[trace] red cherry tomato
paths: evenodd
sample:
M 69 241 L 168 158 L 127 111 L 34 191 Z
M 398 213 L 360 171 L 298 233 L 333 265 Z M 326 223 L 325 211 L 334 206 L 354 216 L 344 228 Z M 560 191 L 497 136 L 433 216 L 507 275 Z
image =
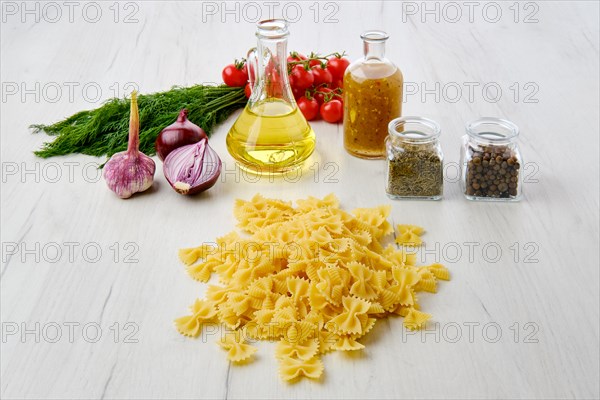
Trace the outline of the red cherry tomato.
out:
M 273 68 L 269 69 L 267 65 L 266 76 L 266 91 L 268 96 L 280 98 L 283 94 L 283 86 L 279 72 Z
M 324 98 L 327 94 L 332 92 L 333 90 L 328 87 L 319 87 L 315 92 L 313 97 L 318 101 L 319 105 L 323 104 L 324 102 Z
M 300 89 L 306 89 L 313 85 L 314 81 L 314 77 L 311 71 L 305 69 L 303 65 L 295 65 L 292 69 L 290 76 L 292 77 L 292 81 L 294 82 L 294 86 Z
M 252 87 L 251 89 L 250 83 L 247 83 L 245 87 L 244 91 L 246 98 L 250 98 L 252 91 Z
M 327 69 L 332 73 L 333 81 L 342 81 L 346 69 L 350 63 L 348 59 L 344 58 L 336 57 L 332 57 L 328 59 L 327 65 Z
M 320 108 L 320 114 L 324 120 L 330 123 L 334 123 L 338 122 L 342 120 L 343 114 L 343 103 L 339 100 L 335 99 L 328 102 L 322 104 Z
M 318 65 L 321 65 L 321 61 L 316 59 L 314 59 L 309 61 L 309 65 L 311 68 Z
M 319 112 L 319 105 L 316 99 L 313 98 L 309 99 L 303 96 L 299 98 L 297 103 L 299 108 L 306 119 L 306 120 L 310 121 L 316 118 Z
M 343 88 L 343 80 L 334 80 L 330 86 L 335 89 L 336 88 Z
M 287 57 L 287 61 L 288 63 L 302 61 L 307 59 L 307 57 L 300 53 L 296 52 L 291 52 L 289 56 Z
M 248 73 L 247 68 L 244 62 L 243 66 L 239 67 L 234 64 L 230 64 L 225 67 L 222 72 L 222 78 L 225 84 L 231 87 L 244 87 L 248 81 Z
M 312 67 L 311 71 L 314 77 L 314 85 L 317 86 L 324 84 L 328 84 L 332 83 L 333 78 L 331 72 L 327 69 L 322 68 L 320 64 L 317 65 Z
M 305 95 L 305 93 L 306 89 L 300 89 L 294 86 L 292 86 L 292 92 L 294 96 L 295 99 L 297 100 L 303 96 Z

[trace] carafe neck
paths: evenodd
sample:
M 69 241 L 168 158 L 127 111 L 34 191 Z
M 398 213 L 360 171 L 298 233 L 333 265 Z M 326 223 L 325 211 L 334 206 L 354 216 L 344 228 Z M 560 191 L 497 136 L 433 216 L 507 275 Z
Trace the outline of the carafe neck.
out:
M 250 74 L 253 89 L 249 102 L 252 104 L 268 98 L 273 98 L 285 101 L 295 106 L 294 98 L 290 88 L 287 70 L 287 38 L 289 35 L 286 22 L 282 20 L 268 20 L 259 22 L 256 34 L 257 38 L 257 48 L 249 56 L 251 69 Z

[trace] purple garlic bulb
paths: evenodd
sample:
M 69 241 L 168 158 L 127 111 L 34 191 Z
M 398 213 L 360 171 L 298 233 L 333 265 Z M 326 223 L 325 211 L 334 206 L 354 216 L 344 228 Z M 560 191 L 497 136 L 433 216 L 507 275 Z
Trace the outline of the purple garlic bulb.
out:
M 104 167 L 103 175 L 109 188 L 121 198 L 125 199 L 130 197 L 135 193 L 144 191 L 152 186 L 155 169 L 155 162 L 149 157 L 139 151 L 139 118 L 137 100 L 137 92 L 133 91 L 131 97 L 129 136 L 128 149 L 122 152 L 116 153 L 111 157 Z

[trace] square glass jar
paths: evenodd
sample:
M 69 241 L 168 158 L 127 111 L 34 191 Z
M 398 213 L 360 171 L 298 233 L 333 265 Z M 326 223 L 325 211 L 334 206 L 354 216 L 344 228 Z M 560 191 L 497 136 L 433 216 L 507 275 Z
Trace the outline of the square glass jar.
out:
M 519 130 L 517 126 L 508 120 L 490 117 L 484 117 L 466 124 L 466 134 L 463 138 L 461 153 L 461 188 L 466 198 L 470 200 L 491 201 L 519 201 L 522 196 L 523 164 L 517 141 Z
M 441 132 L 440 126 L 433 120 L 421 117 L 406 116 L 394 119 L 388 124 L 388 136 L 386 140 L 386 151 L 387 155 L 386 170 L 386 194 L 393 199 L 441 200 L 443 194 L 443 155 L 439 139 Z

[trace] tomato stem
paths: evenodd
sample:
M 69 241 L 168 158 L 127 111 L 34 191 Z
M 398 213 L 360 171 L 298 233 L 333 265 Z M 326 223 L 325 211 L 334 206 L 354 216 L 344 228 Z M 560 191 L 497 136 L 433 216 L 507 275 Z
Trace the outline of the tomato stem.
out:
M 306 70 L 310 70 L 310 62 L 316 60 L 321 62 L 321 66 L 325 69 L 326 62 L 331 56 L 335 57 L 340 58 L 347 54 L 343 50 L 342 53 L 336 52 L 331 53 L 326 55 L 320 55 L 317 53 L 311 52 L 306 60 L 293 61 L 287 63 L 288 67 L 288 72 L 290 72 L 294 65 L 303 65 Z M 290 53 L 291 56 L 297 58 L 298 53 L 294 51 Z

